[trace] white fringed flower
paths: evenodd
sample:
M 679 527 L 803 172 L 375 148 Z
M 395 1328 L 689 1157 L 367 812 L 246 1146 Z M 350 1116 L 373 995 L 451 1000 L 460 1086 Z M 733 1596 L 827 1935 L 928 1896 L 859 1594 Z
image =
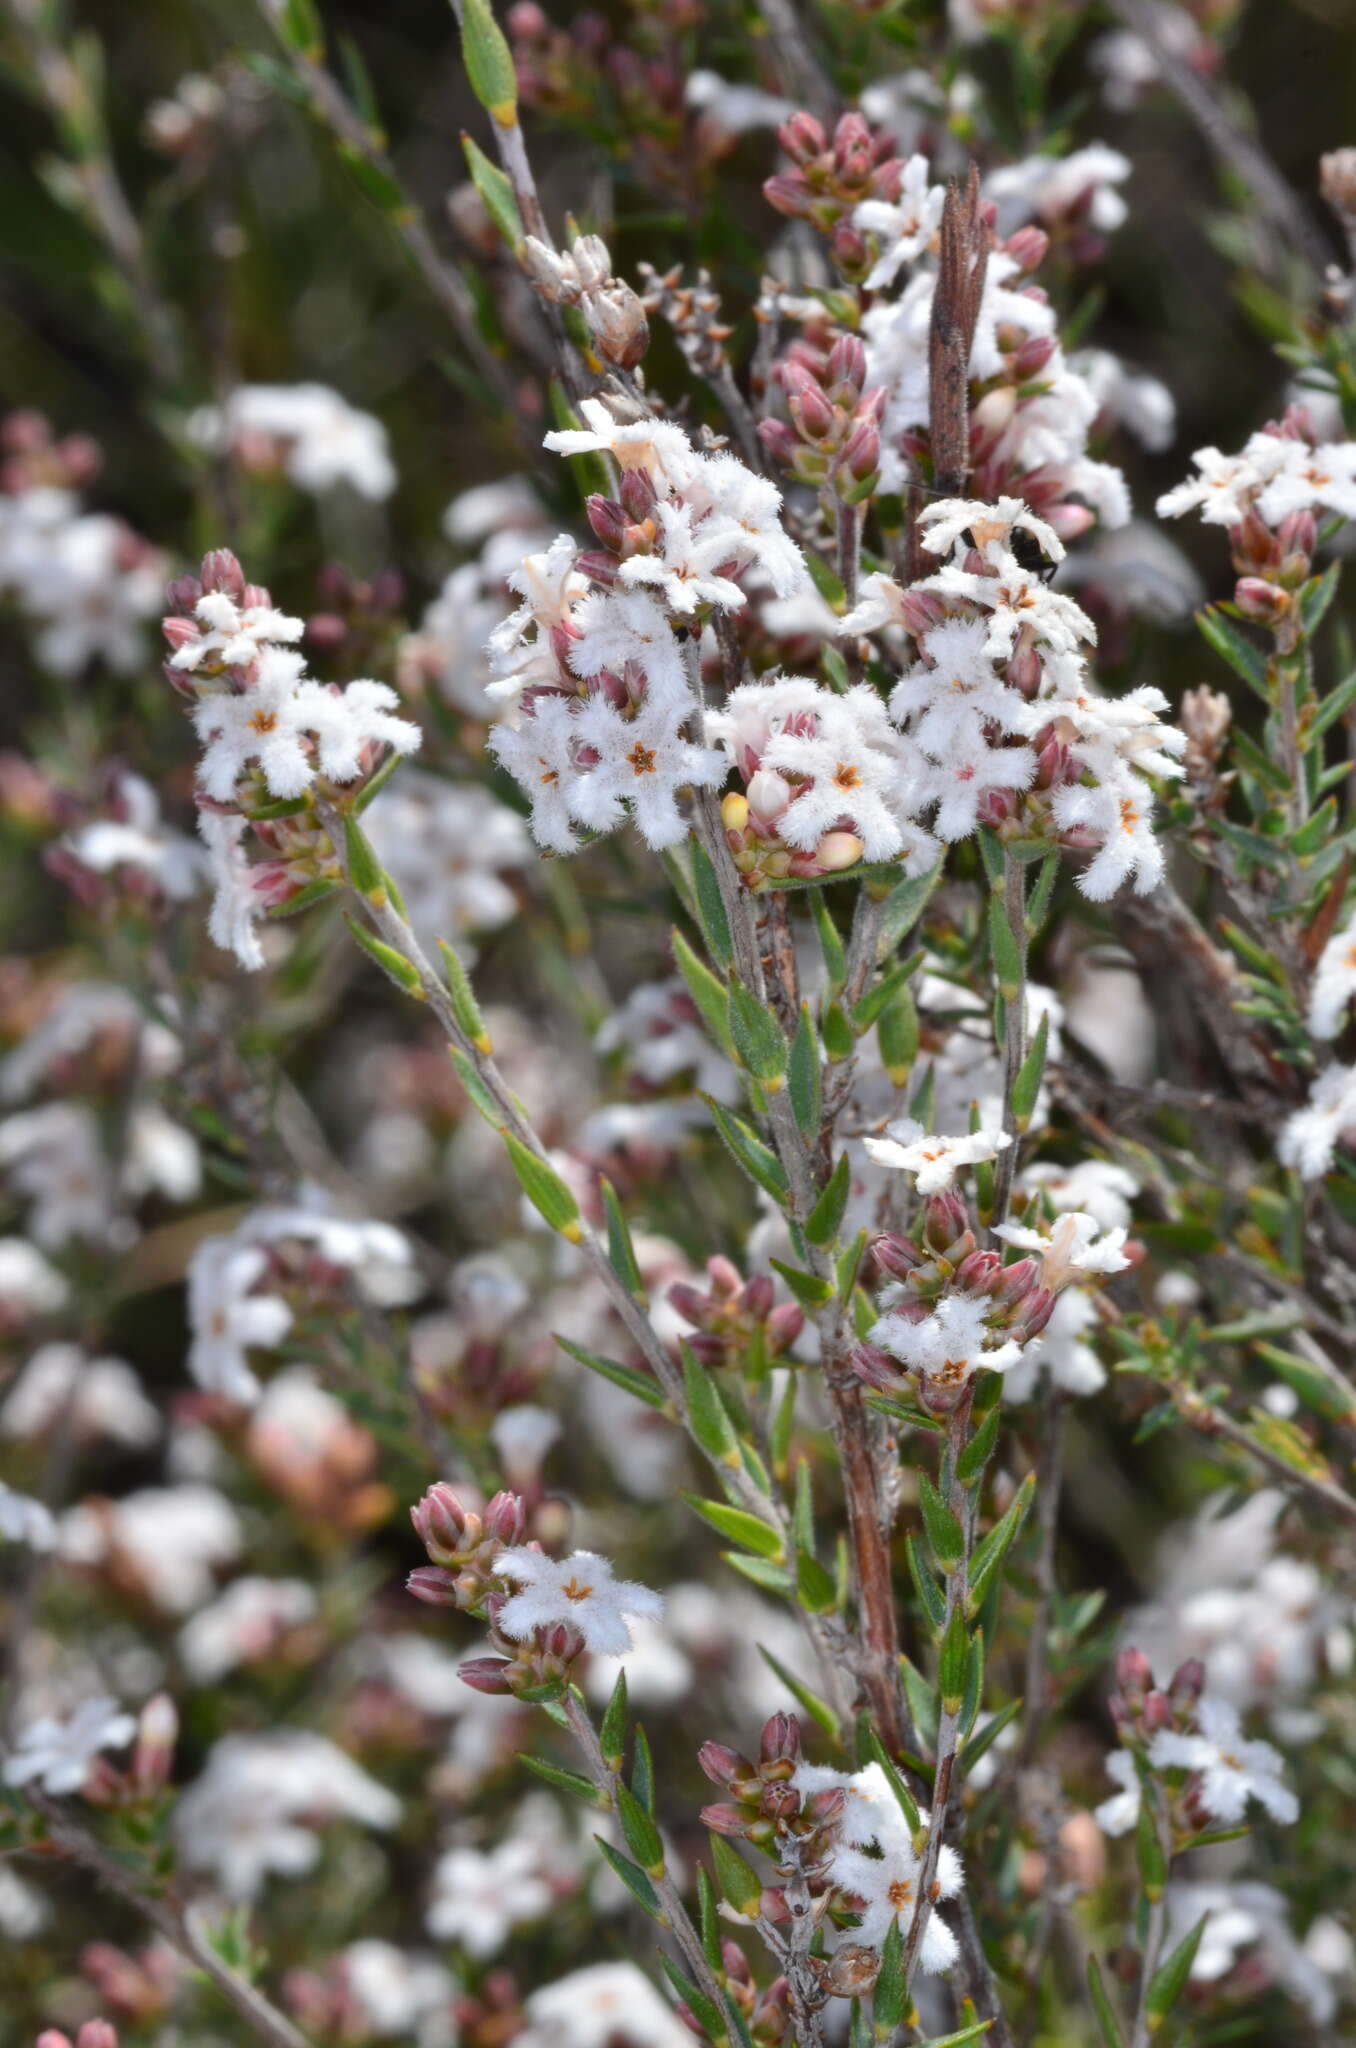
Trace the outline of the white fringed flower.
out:
M 529 1547 L 518 1546 L 499 1552 L 494 1569 L 523 1589 L 509 1597 L 498 1617 L 499 1631 L 513 1641 L 528 1641 L 537 1629 L 566 1624 L 578 1632 L 589 1650 L 606 1655 L 619 1656 L 632 1646 L 626 1615 L 658 1619 L 663 1610 L 663 1596 L 639 1583 L 616 1580 L 610 1560 L 591 1552 L 575 1552 L 568 1558 L 556 1561 Z
M 1277 1154 L 1282 1164 L 1295 1170 L 1304 1180 L 1319 1178 L 1328 1173 L 1338 1145 L 1347 1132 L 1356 1130 L 1356 1067 L 1331 1066 L 1316 1078 L 1307 1103 L 1286 1120 L 1277 1139 Z
M 958 1136 L 929 1135 L 912 1119 L 902 1119 L 889 1124 L 884 1138 L 868 1137 L 863 1140 L 866 1151 L 877 1164 L 914 1174 L 919 1195 L 925 1197 L 950 1187 L 961 1167 L 992 1160 L 1012 1142 L 1011 1136 L 996 1127 Z
M 1156 1768 L 1184 1768 L 1197 1776 L 1201 1801 L 1213 1822 L 1229 1828 L 1242 1821 L 1249 1799 L 1255 1799 L 1277 1822 L 1292 1824 L 1299 1816 L 1299 1801 L 1282 1780 L 1283 1758 L 1270 1742 L 1242 1739 L 1239 1713 L 1228 1701 L 1206 1694 L 1197 1705 L 1194 1730 L 1188 1734 L 1166 1729 L 1153 1736 L 1148 1757 Z
M 36 1782 L 47 1795 L 61 1798 L 81 1791 L 93 1762 L 104 1750 L 123 1748 L 136 1735 L 136 1720 L 107 1695 L 87 1699 L 65 1719 L 45 1715 L 24 1726 L 1 1774 L 6 1784 L 17 1787 Z
M 1343 929 L 1333 934 L 1321 952 L 1310 991 L 1308 1021 L 1311 1034 L 1317 1039 L 1329 1040 L 1338 1036 L 1345 1023 L 1349 1004 L 1356 991 L 1356 919 L 1352 919 Z

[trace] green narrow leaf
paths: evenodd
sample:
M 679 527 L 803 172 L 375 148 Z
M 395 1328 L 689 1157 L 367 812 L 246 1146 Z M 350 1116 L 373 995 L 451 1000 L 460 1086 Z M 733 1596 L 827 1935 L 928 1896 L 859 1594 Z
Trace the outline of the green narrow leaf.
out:
M 1022 964 L 1018 941 L 1010 926 L 1002 896 L 995 894 L 989 899 L 988 928 L 990 953 L 998 988 L 1006 1001 L 1016 1000 L 1022 980 Z
M 443 963 L 444 973 L 457 1022 L 469 1041 L 482 1056 L 489 1057 L 493 1048 L 465 966 L 453 947 L 440 938 L 437 942 Z
M 1029 1472 L 1002 1518 L 976 1548 L 971 1562 L 970 1587 L 966 1605 L 971 1617 L 978 1613 L 1008 1551 L 1021 1529 L 1035 1492 L 1035 1475 Z
M 977 1734 L 972 1730 L 966 1735 L 960 1757 L 962 1771 L 969 1771 L 992 1746 L 997 1739 L 1021 1711 L 1022 1700 L 1013 1700 L 989 1717 Z
M 1251 689 L 1266 702 L 1270 699 L 1265 660 L 1259 649 L 1215 607 L 1207 607 L 1196 613 L 1196 623 L 1202 636 L 1212 648 Z
M 723 1972 L 724 1964 L 717 1894 L 704 1865 L 698 1864 L 696 1878 L 700 1935 L 704 1954 L 709 1967 L 718 1974 Z
M 829 1180 L 820 1194 L 803 1227 L 809 1243 L 818 1247 L 830 1245 L 836 1242 L 846 1211 L 851 1189 L 851 1167 L 848 1153 L 844 1151 L 840 1156 Z
M 785 1206 L 789 1192 L 787 1181 L 777 1158 L 743 1121 L 710 1098 L 705 1097 L 718 1133 L 737 1162 L 752 1179 L 781 1206 Z
M 504 1132 L 504 1142 L 519 1183 L 528 1199 L 551 1227 L 572 1243 L 580 1242 L 583 1236 L 577 1201 L 565 1182 L 550 1165 L 510 1132 Z
M 931 2037 L 926 2041 L 918 2043 L 916 2048 L 965 2048 L 965 2044 L 980 2040 L 994 2023 L 986 2018 L 942 2037 Z
M 524 231 L 510 180 L 499 167 L 495 165 L 471 137 L 463 132 L 461 141 L 471 180 L 494 225 L 509 249 L 516 252 L 523 240 Z
M 619 1770 L 624 1755 L 628 1716 L 628 1692 L 625 1671 L 620 1670 L 599 1728 L 599 1744 L 604 1759 L 610 1770 Z
M 905 988 L 921 963 L 922 953 L 915 953 L 907 960 L 894 967 L 869 989 L 851 1010 L 851 1021 L 858 1036 L 875 1023 L 889 1002 Z
M 959 1733 L 963 1739 L 974 1727 L 982 1702 L 985 1661 L 983 1628 L 978 1628 L 970 1644 L 962 1701 L 958 1718 Z
M 660 1965 L 673 1988 L 708 2037 L 713 2040 L 721 2038 L 726 2031 L 723 2016 L 713 2001 L 697 1988 L 665 1951 L 660 1949 L 657 1954 Z
M 1305 734 L 1306 745 L 1312 745 L 1356 703 L 1356 669 L 1323 700 L 1309 722 Z
M 624 1782 L 618 1781 L 614 1793 L 617 1815 L 627 1846 L 647 1876 L 652 1879 L 663 1873 L 665 1861 L 662 1841 L 655 1821 L 636 1796 Z
M 494 16 L 489 0 L 461 0 L 461 36 L 463 56 L 469 82 L 477 99 L 498 125 L 508 127 L 516 123 L 517 91 L 516 74 L 510 47 Z
M 691 848 L 691 865 L 694 894 L 703 937 L 712 958 L 723 969 L 728 970 L 734 963 L 734 948 L 727 915 L 715 868 L 704 847 L 694 838 Z
M 688 1506 L 721 1535 L 770 1562 L 779 1562 L 785 1559 L 785 1549 L 781 1535 L 777 1530 L 757 1516 L 727 1503 L 706 1500 L 680 1489 L 680 1496 Z
M 926 1473 L 919 1473 L 920 1508 L 933 1559 L 942 1572 L 949 1575 L 958 1568 L 964 1553 L 964 1537 L 960 1521 Z
M 717 1885 L 722 1895 L 739 1915 L 750 1918 L 756 1917 L 763 1887 L 757 1875 L 727 1839 L 713 1832 L 710 1837 Z
M 652 1752 L 645 1730 L 639 1723 L 635 1730 L 631 1789 L 636 1799 L 653 1818 L 657 1802 Z
M 425 999 L 417 970 L 409 960 L 379 939 L 353 917 L 345 912 L 345 922 L 355 940 L 402 992 L 421 1001 Z
M 1300 592 L 1300 615 L 1305 634 L 1310 637 L 1318 630 L 1335 597 L 1342 567 L 1340 560 L 1334 560 L 1322 575 L 1309 581 Z
M 319 63 L 323 57 L 325 46 L 323 25 L 314 0 L 285 0 L 276 17 L 281 36 L 288 46 L 310 62 Z
M 775 1015 L 736 980 L 730 984 L 727 1001 L 727 1032 L 740 1061 L 759 1082 L 769 1089 L 779 1088 L 787 1069 L 789 1054 L 785 1037 Z
M 788 1071 L 789 1097 L 797 1127 L 802 1137 L 812 1141 L 819 1136 L 822 1096 L 820 1056 L 808 1004 L 802 1003 L 798 1025 L 791 1047 Z
M 736 1468 L 741 1463 L 738 1439 L 714 1378 L 700 1362 L 688 1344 L 684 1342 L 681 1347 L 687 1419 L 698 1445 L 712 1460 Z
M 1161 2027 L 1187 1983 L 1209 1916 L 1207 1911 L 1156 1972 L 1149 1985 L 1146 2002 L 1150 2034 L 1155 2033 Z
M 557 1333 L 554 1340 L 570 1356 L 593 1372 L 610 1381 L 654 1409 L 664 1409 L 667 1395 L 653 1378 L 638 1370 L 592 1352 Z
M 911 1534 L 906 1539 L 906 1554 L 911 1576 L 934 1637 L 940 1637 L 946 1621 L 946 1606 L 944 1593 L 919 1555 L 918 1548 Z
M 1001 1419 L 1001 1410 L 995 1406 L 962 1450 L 956 1462 L 957 1480 L 968 1489 L 980 1479 L 995 1446 Z
M 1095 1956 L 1088 1954 L 1087 1981 L 1090 1999 L 1102 2035 L 1104 2048 L 1125 2048 L 1124 2037 L 1107 1992 L 1099 1964 Z
M 380 862 L 355 817 L 347 812 L 343 819 L 347 873 L 352 887 L 380 909 L 386 904 L 388 897 L 384 874 Z
M 938 1672 L 938 1688 L 945 1713 L 958 1716 L 963 1703 L 970 1652 L 970 1640 L 962 1608 L 957 1605 L 946 1628 L 939 1651 Z
M 873 1992 L 873 2022 L 876 2039 L 887 2042 L 902 2024 L 910 2002 L 904 1967 L 902 1928 L 897 1917 L 892 1917 L 881 1951 L 880 1969 Z
M 759 1644 L 759 1653 L 769 1668 L 806 1713 L 832 1738 L 836 1738 L 839 1731 L 839 1720 L 831 1706 L 787 1669 L 766 1647 Z
M 897 1804 L 900 1808 L 911 1836 L 917 1836 L 921 1825 L 919 1810 L 897 1766 L 874 1727 L 868 1726 L 865 1732 L 865 1746 L 868 1756 L 876 1761 L 885 1775 Z
M 578 1773 L 559 1766 L 526 1752 L 519 1752 L 517 1760 L 535 1775 L 553 1786 L 571 1793 L 595 1805 L 599 1803 L 599 1794 L 592 1781 Z
M 1012 1095 L 1012 1108 L 1018 1132 L 1026 1132 L 1035 1109 L 1043 1077 L 1047 1053 L 1049 1015 L 1047 1011 L 1042 1013 L 1030 1046 L 1013 1082 Z
M 897 992 L 883 1011 L 877 1023 L 877 1041 L 882 1064 L 892 1085 L 899 1089 L 906 1085 L 916 1061 L 920 1045 L 920 1022 L 912 991 L 906 987 Z
M 486 1122 L 502 1134 L 505 1128 L 503 1111 L 480 1076 L 472 1059 L 457 1046 L 449 1044 L 449 1052 L 459 1078 L 473 1106 Z
M 846 978 L 846 954 L 839 934 L 822 892 L 815 892 L 811 900 L 821 952 L 823 957 L 830 989 L 835 992 L 841 988 Z M 1352 682 L 1356 686 L 1356 675 Z
M 809 1551 L 798 1551 L 796 1559 L 796 1590 L 802 1606 L 810 1613 L 821 1614 L 832 1611 L 837 1602 L 837 1588 L 832 1576 Z
M 700 961 L 680 932 L 675 929 L 671 936 L 671 949 L 675 964 L 683 978 L 690 996 L 716 1042 L 729 1057 L 735 1057 L 728 1026 L 728 1001 L 725 987 L 704 963 Z
M 594 1840 L 605 1860 L 630 1894 L 651 1918 L 662 1923 L 664 1915 L 653 1886 L 643 1870 L 618 1851 L 603 1837 L 595 1835 Z
M 636 1257 L 629 1227 L 614 1187 L 606 1176 L 600 1176 L 599 1187 L 607 1228 L 609 1262 L 633 1299 L 642 1306 L 647 1305 L 647 1293 Z

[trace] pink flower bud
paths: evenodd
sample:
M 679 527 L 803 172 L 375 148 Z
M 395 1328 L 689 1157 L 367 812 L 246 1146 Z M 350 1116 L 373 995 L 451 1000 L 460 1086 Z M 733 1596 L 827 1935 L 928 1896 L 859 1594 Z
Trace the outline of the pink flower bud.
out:
M 479 1519 L 469 1515 L 452 1488 L 445 1482 L 436 1482 L 410 1511 L 412 1523 L 434 1564 L 443 1565 L 459 1562 L 464 1551 L 474 1547 L 481 1534 Z
M 708 1310 L 707 1297 L 689 1283 L 679 1282 L 671 1285 L 667 1291 L 667 1301 L 684 1320 L 700 1327 L 705 1320 Z
M 1044 1287 L 1035 1287 L 1022 1300 L 1019 1312 L 1012 1324 L 1013 1333 L 1022 1341 L 1029 1341 L 1040 1334 L 1048 1324 L 1054 1311 L 1056 1295 Z
M 1204 1689 L 1207 1674 L 1204 1663 L 1200 1659 L 1192 1658 L 1180 1665 L 1170 1681 L 1169 1696 L 1179 1714 L 1184 1710 L 1193 1710 Z
M 924 1244 L 932 1250 L 945 1252 L 964 1236 L 969 1227 L 969 1216 L 964 1200 L 955 1189 L 945 1189 L 929 1197 L 926 1202 L 922 1235 Z
M 772 1278 L 765 1274 L 753 1275 L 741 1291 L 741 1307 L 744 1313 L 755 1321 L 765 1321 L 772 1311 L 775 1297 Z
M 902 1373 L 896 1360 L 879 1347 L 863 1342 L 855 1347 L 851 1360 L 853 1370 L 868 1384 L 883 1390 L 889 1390 L 898 1386 Z
M 778 130 L 778 142 L 783 151 L 795 161 L 804 164 L 825 153 L 827 146 L 827 137 L 819 121 L 806 110 L 798 110 L 789 117 Z
M 521 1497 L 514 1492 L 502 1490 L 493 1496 L 484 1511 L 482 1519 L 485 1538 L 509 1547 L 521 1544 L 526 1532 L 526 1507 Z
M 513 1689 L 505 1675 L 513 1668 L 506 1659 L 493 1657 L 480 1657 L 463 1662 L 458 1668 L 458 1677 L 472 1689 L 491 1696 L 509 1695 Z
M 1027 224 L 1010 236 L 1004 246 L 1004 250 L 1018 265 L 1021 271 L 1030 273 L 1039 267 L 1048 252 L 1050 238 L 1044 231 L 1032 224 Z
M 766 1322 L 768 1346 L 770 1353 L 775 1356 L 790 1349 L 801 1335 L 805 1322 L 805 1315 L 798 1303 L 785 1302 L 773 1309 Z
M 881 1235 L 871 1241 L 870 1251 L 877 1264 L 884 1273 L 895 1279 L 906 1280 L 910 1274 L 925 1262 L 924 1256 L 910 1240 L 896 1235 Z
M 66 2035 L 58 2029 L 53 2028 L 42 2031 L 36 2039 L 34 2048 L 72 2048 L 72 2044 Z
M 866 379 L 866 353 L 864 343 L 855 335 L 843 335 L 838 338 L 829 354 L 824 381 L 829 390 L 836 391 L 844 386 L 844 403 L 848 392 L 859 394 Z
M 751 1824 L 749 1815 L 736 1805 L 725 1803 L 716 1803 L 702 1807 L 699 1820 L 712 1832 L 726 1837 L 747 1838 Z
M 118 2034 L 113 2025 L 103 2018 L 93 2018 L 82 2024 L 76 2038 L 76 2048 L 118 2048 Z
M 407 1590 L 412 1596 L 426 1604 L 455 1607 L 459 1604 L 456 1579 L 446 1571 L 431 1566 L 417 1568 L 408 1575 L 406 1582 Z
M 729 1788 L 741 1781 L 756 1780 L 756 1769 L 749 1758 L 727 1746 L 713 1741 L 708 1741 L 702 1745 L 697 1754 L 697 1760 L 702 1771 L 713 1783 Z
M 1049 363 L 1058 345 L 1054 335 L 1035 335 L 1027 338 L 1013 354 L 1011 366 L 1013 376 L 1020 382 L 1025 382 L 1039 374 Z
M 244 574 L 239 561 L 230 549 L 220 548 L 208 552 L 203 558 L 200 573 L 200 580 L 204 592 L 223 592 L 239 605 L 244 602 L 246 588 Z
M 839 458 L 841 467 L 857 482 L 866 482 L 879 470 L 881 445 L 879 430 L 873 423 L 864 421 L 853 428 Z
M 1153 1683 L 1152 1669 L 1146 1656 L 1137 1647 L 1129 1646 L 1117 1653 L 1114 1667 L 1117 1686 L 1127 1705 L 1134 1708 L 1142 1705 L 1145 1695 Z
M 1235 588 L 1235 602 L 1245 617 L 1268 624 L 1273 623 L 1285 615 L 1291 608 L 1293 600 L 1288 592 L 1271 583 L 1251 575 L 1240 578 Z
M 1289 514 L 1278 527 L 1276 537 L 1277 543 L 1285 555 L 1295 554 L 1307 559 L 1313 556 L 1317 544 L 1317 524 L 1312 510 L 1303 508 Z
M 799 1761 L 802 1749 L 800 1724 L 796 1716 L 787 1712 L 778 1712 L 765 1721 L 760 1738 L 760 1759 L 765 1764 L 777 1762 L 795 1763 Z
M 757 430 L 759 438 L 773 460 L 783 465 L 788 465 L 796 452 L 796 440 L 790 428 L 784 421 L 776 419 L 765 419 L 759 423 Z
M 716 1254 L 707 1260 L 707 1270 L 715 1296 L 731 1301 L 740 1293 L 743 1283 L 738 1269 L 730 1259 L 722 1254 Z
M 1143 1709 L 1143 1721 L 1146 1732 L 1155 1733 L 1171 1726 L 1174 1718 L 1171 1703 L 1166 1693 L 1156 1687 L 1146 1694 Z
M 1015 1304 L 1032 1291 L 1038 1284 L 1041 1269 L 1037 1259 L 1026 1257 L 1000 1268 L 995 1292 L 998 1299 L 1006 1304 Z
M 976 1249 L 965 1256 L 956 1267 L 955 1282 L 960 1289 L 973 1293 L 989 1293 L 995 1291 L 1002 1269 L 1000 1255 L 992 1251 Z

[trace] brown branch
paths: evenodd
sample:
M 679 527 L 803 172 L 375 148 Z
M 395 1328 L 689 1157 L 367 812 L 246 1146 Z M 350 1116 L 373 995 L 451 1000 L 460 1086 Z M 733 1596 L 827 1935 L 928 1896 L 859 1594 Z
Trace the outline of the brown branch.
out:
M 978 169 L 972 162 L 964 195 L 953 179 L 948 188 L 941 221 L 939 262 L 929 330 L 929 426 L 934 488 L 945 497 L 960 494 L 969 472 L 969 366 L 988 261 L 988 233 L 981 214 Z

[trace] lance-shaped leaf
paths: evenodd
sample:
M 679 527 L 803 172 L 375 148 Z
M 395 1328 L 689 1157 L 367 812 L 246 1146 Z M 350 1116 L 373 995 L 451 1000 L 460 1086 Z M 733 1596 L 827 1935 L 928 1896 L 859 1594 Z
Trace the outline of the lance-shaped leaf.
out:
M 702 1450 L 715 1461 L 733 1467 L 741 1464 L 738 1439 L 714 1378 L 700 1362 L 688 1344 L 682 1343 L 681 1349 L 687 1417 L 693 1435 Z
M 943 1635 L 938 1664 L 938 1687 L 944 1711 L 949 1715 L 959 1716 L 963 1703 L 970 1652 L 970 1641 L 962 1608 L 957 1605 Z
M 601 1836 L 595 1836 L 594 1840 L 604 1859 L 634 1899 L 651 1918 L 662 1923 L 665 1917 L 657 1895 L 646 1873 Z
M 379 908 L 384 906 L 388 899 L 384 873 L 374 850 L 354 817 L 346 812 L 343 819 L 347 875 L 352 887 Z
M 323 58 L 325 47 L 324 33 L 320 15 L 314 0 L 284 0 L 276 16 L 279 32 L 288 46 L 310 62 L 319 64 Z
M 998 988 L 1006 1002 L 1016 1000 L 1022 983 L 1022 961 L 1018 941 L 1009 923 L 1004 902 L 1000 895 L 994 893 L 989 902 L 988 925 L 990 952 Z
M 834 1289 L 831 1282 L 775 1258 L 768 1262 L 784 1280 L 799 1304 L 808 1311 L 813 1312 L 833 1297 Z
M 664 1409 L 667 1398 L 663 1389 L 652 1377 L 633 1368 L 595 1353 L 557 1333 L 555 1340 L 567 1354 L 599 1376 L 610 1381 L 654 1409 Z
M 845 1150 L 840 1156 L 829 1180 L 821 1192 L 805 1223 L 804 1234 L 808 1241 L 815 1246 L 828 1246 L 836 1241 L 846 1211 L 851 1189 L 851 1167 L 848 1154 Z
M 714 1833 L 710 1836 L 717 1884 L 722 1895 L 736 1913 L 749 1918 L 756 1917 L 763 1887 L 759 1878 L 739 1853 L 724 1836 Z
M 926 1473 L 919 1473 L 920 1506 L 931 1552 L 938 1567 L 945 1575 L 954 1572 L 961 1562 L 964 1554 L 964 1537 L 960 1521 Z
M 510 47 L 494 16 L 489 0 L 461 0 L 461 35 L 463 56 L 469 82 L 477 99 L 499 126 L 510 127 L 516 123 L 517 91 L 516 72 Z
M 607 1803 L 591 1780 L 576 1772 L 561 1767 L 530 1753 L 519 1752 L 517 1760 L 535 1775 L 554 1787 L 567 1791 L 595 1805 Z
M 573 1243 L 581 1242 L 583 1235 L 576 1198 L 558 1173 L 529 1147 L 511 1133 L 505 1132 L 504 1140 L 513 1168 L 524 1193 L 549 1226 Z
M 1105 1986 L 1100 1966 L 1095 1956 L 1088 1956 L 1087 1979 L 1090 2000 L 1100 2028 L 1105 2048 L 1125 2048 L 1124 2036 Z
M 831 1737 L 836 1738 L 839 1731 L 839 1719 L 833 1709 L 791 1672 L 764 1646 L 759 1644 L 759 1652 L 769 1668 L 811 1718 Z
M 906 1085 L 917 1058 L 920 1045 L 920 1022 L 912 991 L 905 986 L 896 993 L 882 1011 L 877 1024 L 877 1042 L 883 1066 L 892 1085 L 900 1089 Z
M 718 1533 L 761 1558 L 774 1563 L 785 1559 L 785 1547 L 780 1533 L 759 1517 L 731 1504 L 706 1500 L 683 1490 L 680 1497 Z
M 665 1863 L 663 1846 L 657 1825 L 650 1813 L 625 1783 L 618 1781 L 614 1793 L 618 1820 L 628 1847 L 648 1877 L 653 1878 L 663 1874 Z
M 807 1004 L 802 1003 L 797 1029 L 791 1046 L 787 1079 L 790 1102 L 798 1130 L 807 1141 L 817 1139 L 820 1127 L 822 1096 L 821 1065 L 817 1040 Z
M 345 921 L 352 935 L 360 945 L 402 992 L 418 1000 L 425 1000 L 417 969 L 406 957 L 378 938 L 354 918 L 346 914 Z
M 1187 1983 L 1209 1916 L 1206 1912 L 1156 1972 L 1149 1985 L 1146 2001 L 1146 2009 L 1150 2034 L 1156 2033 L 1162 2026 Z
M 717 1131 L 737 1162 L 752 1179 L 781 1206 L 785 1205 L 789 1191 L 785 1175 L 777 1158 L 744 1121 L 710 1098 L 706 1098 Z
M 730 984 L 727 1002 L 727 1031 L 740 1062 L 769 1092 L 780 1088 L 787 1068 L 789 1055 L 785 1037 L 775 1015 L 736 980 Z
M 971 1618 L 978 1613 L 1011 1545 L 1020 1531 L 1035 1492 L 1035 1474 L 1028 1474 L 1002 1518 L 976 1548 L 971 1561 L 970 1588 L 966 1605 Z
M 1202 636 L 1212 648 L 1245 683 L 1264 701 L 1270 699 L 1265 660 L 1259 649 L 1219 609 L 1208 607 L 1196 613 L 1196 623 Z
M 917 1835 L 921 1826 L 921 1815 L 904 1779 L 874 1727 L 868 1726 L 865 1732 L 865 1747 L 867 1756 L 878 1764 L 883 1772 L 902 1813 L 911 1836 Z
M 725 2037 L 726 2031 L 723 2015 L 713 2001 L 700 1991 L 663 1949 L 658 1952 L 659 1963 L 671 1985 L 708 2037 L 713 2041 Z
M 893 1915 L 881 1951 L 880 1971 L 874 1987 L 872 2016 L 875 2037 L 878 2042 L 887 2042 L 900 2027 L 911 2003 L 904 1964 L 904 1946 L 902 1929 L 898 1917 Z
M 1028 1128 L 1037 1103 L 1046 1061 L 1050 1013 L 1044 1012 L 1041 1016 L 1030 1046 L 1014 1080 L 1012 1091 L 1012 1109 L 1018 1132 L 1023 1134 Z
M 457 1022 L 469 1041 L 479 1053 L 488 1058 L 493 1049 L 464 964 L 454 948 L 444 940 L 438 939 L 438 945 L 443 963 L 444 973 Z
M 449 1045 L 449 1053 L 460 1080 L 473 1106 L 486 1122 L 502 1134 L 505 1129 L 505 1116 L 503 1110 L 481 1077 L 472 1058 L 455 1045 Z
M 633 1299 L 642 1306 L 646 1304 L 647 1292 L 638 1264 L 629 1227 L 614 1187 L 606 1175 L 599 1179 L 599 1191 L 603 1205 L 607 1231 L 609 1262 Z
M 699 1927 L 703 1950 L 708 1966 L 718 1974 L 724 1968 L 718 1896 L 705 1867 L 699 1864 L 696 1875 Z
M 946 1618 L 945 1593 L 919 1555 L 918 1547 L 911 1535 L 906 1538 L 906 1555 L 910 1573 L 933 1635 L 939 1638 L 945 1626 Z
M 628 1692 L 625 1671 L 620 1670 L 598 1731 L 600 1748 L 605 1762 L 613 1772 L 619 1769 L 624 1755 L 628 1716 Z
M 813 913 L 830 989 L 836 991 L 841 988 L 846 978 L 846 955 L 842 940 L 821 892 L 812 897 Z
M 728 1027 L 728 999 L 725 986 L 697 956 L 677 929 L 671 933 L 671 954 L 692 999 L 713 1037 L 727 1055 L 733 1059 L 735 1054 Z
M 727 970 L 733 965 L 734 951 L 728 919 L 715 868 L 704 847 L 694 839 L 691 848 L 691 867 L 694 896 L 703 937 L 712 958 L 723 969 Z
M 979 1481 L 995 1446 L 1000 1425 L 1001 1411 L 995 1406 L 962 1450 L 956 1462 L 956 1474 L 959 1483 L 969 1490 Z

